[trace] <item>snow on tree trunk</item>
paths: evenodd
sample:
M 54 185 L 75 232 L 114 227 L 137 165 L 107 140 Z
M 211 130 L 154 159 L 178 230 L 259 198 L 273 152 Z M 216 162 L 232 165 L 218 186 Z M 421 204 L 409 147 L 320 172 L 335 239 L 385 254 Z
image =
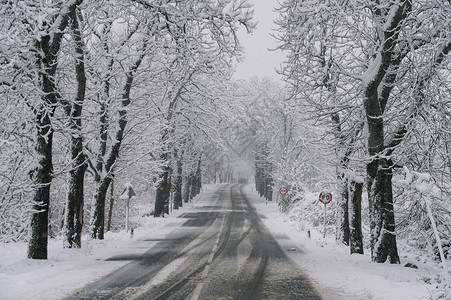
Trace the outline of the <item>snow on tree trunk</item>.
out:
M 169 167 L 165 165 L 163 167 L 162 165 L 162 170 L 159 177 L 159 184 L 156 191 L 156 198 L 154 212 L 154 217 L 157 217 L 164 216 L 165 206 L 169 199 L 170 194 L 169 187 Z M 167 155 L 163 155 L 161 160 L 165 161 L 167 159 Z
M 200 193 L 202 186 L 201 164 L 201 156 L 198 161 L 197 166 L 196 172 L 195 172 L 191 182 L 191 196 L 192 198 L 196 196 Z
M 136 72 L 141 64 L 146 54 L 147 45 L 147 41 L 145 40 L 139 53 L 139 56 L 133 64 L 129 68 L 125 75 L 125 82 L 123 88 L 123 92 L 121 96 L 121 107 L 119 110 L 119 115 L 118 128 L 116 132 L 115 138 L 105 163 L 102 159 L 104 155 L 106 146 L 106 131 L 108 127 L 107 118 L 102 114 L 100 115 L 101 123 L 100 141 L 101 145 L 101 150 L 95 172 L 96 172 L 96 176 L 97 188 L 94 199 L 95 199 L 93 218 L 91 222 L 93 226 L 91 235 L 93 238 L 104 239 L 104 231 L 105 207 L 107 191 L 110 183 L 112 180 L 112 171 L 120 153 L 121 147 L 124 137 L 126 127 L 128 123 L 128 109 L 131 102 L 130 95 Z
M 186 203 L 188 203 L 190 199 L 191 190 L 192 182 L 192 176 L 190 175 L 186 177 L 184 181 L 185 181 L 185 183 L 183 189 L 183 201 Z
M 392 172 L 386 159 L 376 159 L 367 165 L 367 181 L 369 202 L 372 260 L 379 263 L 383 263 L 389 258 L 390 263 L 400 263 L 397 248 L 395 226 L 395 221 L 393 205 L 392 182 Z
M 105 215 L 105 209 L 106 197 L 109 185 L 111 181 L 111 177 L 105 177 L 98 185 L 94 198 L 94 210 L 92 222 L 92 230 L 91 237 L 95 239 L 104 239 Z
M 111 229 L 112 219 L 113 215 L 114 201 L 114 175 L 113 178 L 111 182 L 110 197 L 110 204 L 108 214 L 107 231 L 110 231 Z
M 171 193 L 172 183 L 172 169 L 170 166 L 168 169 L 167 181 L 167 185 L 168 193 L 164 203 L 164 213 L 169 215 L 170 211 L 172 192 Z
M 44 110 L 37 114 L 36 118 L 37 124 L 37 138 L 35 150 L 40 157 L 39 166 L 33 173 L 33 177 L 36 187 L 33 199 L 35 203 L 33 207 L 34 211 L 31 218 L 31 233 L 28 245 L 28 258 L 35 259 L 47 259 L 48 232 L 49 216 L 50 190 L 50 185 L 52 178 L 53 167 L 52 156 L 53 129 L 51 123 L 49 112 Z
M 82 126 L 81 118 L 86 87 L 86 79 L 84 61 L 84 44 L 82 40 L 78 19 L 74 11 L 72 18 L 72 27 L 75 44 L 75 51 L 77 56 L 76 65 L 77 92 L 75 101 L 71 104 L 66 105 L 66 113 L 70 119 L 71 141 L 71 166 L 69 188 L 65 212 L 64 226 L 65 228 L 65 240 L 64 247 L 72 248 L 74 246 L 80 249 L 81 245 L 81 237 L 83 225 L 84 189 L 84 180 L 85 172 L 87 167 L 86 158 L 83 152 L 83 138 L 81 130 Z
M 58 62 L 57 59 L 61 46 L 64 31 L 68 25 L 70 16 L 81 3 L 81 0 L 76 0 L 65 3 L 61 9 L 62 13 L 55 20 L 55 24 L 50 24 L 59 29 L 53 33 L 42 34 L 36 44 L 36 65 L 39 70 L 39 76 L 40 88 L 42 92 L 42 103 L 37 109 L 35 107 L 37 135 L 35 150 L 39 157 L 39 165 L 34 172 L 33 176 L 36 187 L 33 199 L 35 203 L 34 207 L 35 211 L 32 216 L 31 221 L 31 232 L 28 247 L 28 258 L 37 259 L 47 259 L 47 254 L 50 194 L 50 186 L 52 179 L 53 166 L 52 157 L 53 130 L 51 119 L 53 116 L 57 105 L 58 93 L 55 81 L 55 76 Z M 50 27 L 44 29 L 43 33 L 47 30 L 51 31 Z
M 363 239 L 361 223 L 361 207 L 362 197 L 363 183 L 352 180 L 349 183 L 349 221 L 349 238 L 350 252 L 351 254 L 355 253 L 364 254 L 363 245 Z
M 176 189 L 174 197 L 174 209 L 178 209 L 178 208 L 183 206 L 182 193 L 182 177 L 183 169 L 182 160 L 179 158 L 176 163 L 177 168 L 177 172 L 176 181 L 175 183 Z
M 70 177 L 69 188 L 65 210 L 65 218 L 64 222 L 65 232 L 65 238 L 64 247 L 70 248 L 74 247 L 79 248 L 81 247 L 81 239 L 83 224 L 84 191 L 84 177 L 86 169 L 86 165 L 84 157 L 81 153 L 82 149 L 77 146 L 72 145 L 72 156 L 76 153 L 78 154 L 73 161 L 73 170 L 70 171 Z M 73 143 L 80 145 L 79 141 L 73 141 Z
M 341 198 L 338 207 L 339 212 L 338 215 L 338 222 L 339 230 L 337 230 L 336 240 L 341 242 L 345 245 L 349 245 L 349 239 L 350 233 L 348 211 L 349 213 L 348 205 L 349 201 L 348 200 L 349 195 L 348 190 L 348 183 L 346 179 L 341 179 L 340 182 L 341 183 L 340 190 L 341 190 L 340 194 Z

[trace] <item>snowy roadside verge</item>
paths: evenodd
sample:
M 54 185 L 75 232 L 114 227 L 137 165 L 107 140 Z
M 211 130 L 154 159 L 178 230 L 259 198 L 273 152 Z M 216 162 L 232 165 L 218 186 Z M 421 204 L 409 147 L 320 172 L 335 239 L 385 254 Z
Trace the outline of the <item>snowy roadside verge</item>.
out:
M 313 228 L 304 228 L 295 220 L 290 220 L 289 216 L 281 214 L 275 202 L 267 202 L 255 192 L 252 185 L 248 185 L 242 189 L 252 202 L 265 225 L 276 238 L 283 247 L 290 244 L 295 246 L 296 251 L 287 251 L 287 255 L 307 274 L 318 288 L 325 300 L 347 299 L 352 300 L 393 300 L 435 299 L 434 294 L 437 285 L 435 281 L 440 270 L 439 266 L 436 262 L 419 263 L 417 258 L 407 253 L 400 253 L 402 264 L 398 265 L 372 263 L 368 249 L 365 249 L 365 255 L 350 255 L 348 247 L 336 244 L 334 236 L 327 236 L 323 239 L 323 233 Z M 404 267 L 407 262 L 415 263 L 419 268 L 415 269 Z M 311 238 L 308 237 L 307 230 L 311 230 Z
M 150 216 L 134 216 L 135 224 L 140 224 L 134 230 L 133 238 L 124 230 L 116 233 L 106 232 L 104 240 L 94 240 L 84 235 L 81 249 L 62 249 L 63 242 L 61 238 L 55 239 L 49 239 L 48 250 L 48 260 L 36 260 L 26 259 L 27 253 L 27 244 L 23 242 L 15 243 L 0 244 L 0 300 L 16 300 L 39 299 L 54 300 L 61 299 L 70 295 L 84 286 L 118 269 L 130 261 L 106 261 L 113 256 L 127 254 L 139 255 L 150 249 L 175 228 L 187 220 L 178 217 L 182 214 L 193 209 L 197 202 L 204 197 L 208 197 L 214 190 L 210 185 L 205 185 L 203 191 L 190 203 L 184 203 L 183 207 L 177 210 L 173 210 L 170 215 L 163 218 L 154 218 Z

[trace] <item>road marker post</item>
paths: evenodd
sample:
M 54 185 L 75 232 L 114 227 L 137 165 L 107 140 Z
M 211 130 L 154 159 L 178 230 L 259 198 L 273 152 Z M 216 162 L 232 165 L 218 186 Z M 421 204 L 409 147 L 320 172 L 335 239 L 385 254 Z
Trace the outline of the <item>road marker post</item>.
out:
M 125 224 L 126 232 L 128 232 L 129 219 L 130 203 L 130 199 L 134 196 L 136 196 L 136 193 L 135 193 L 131 184 L 132 183 L 127 182 L 125 185 L 125 187 L 119 199 L 126 200 L 126 217 Z
M 324 204 L 324 225 L 323 234 L 323 238 L 325 238 L 326 234 L 326 222 L 327 208 L 327 204 L 329 204 L 332 200 L 332 194 L 330 193 L 321 192 L 319 196 L 319 201 Z

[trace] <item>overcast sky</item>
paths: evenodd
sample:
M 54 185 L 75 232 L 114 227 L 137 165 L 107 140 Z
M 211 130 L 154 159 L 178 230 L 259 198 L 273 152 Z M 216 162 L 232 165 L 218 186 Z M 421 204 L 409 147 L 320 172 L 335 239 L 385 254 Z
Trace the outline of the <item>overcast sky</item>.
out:
M 253 76 L 277 78 L 281 77 L 275 73 L 275 68 L 278 68 L 284 59 L 284 57 L 281 51 L 268 51 L 276 47 L 276 41 L 270 34 L 276 27 L 274 21 L 279 15 L 274 11 L 274 7 L 278 7 L 278 0 L 249 0 L 254 6 L 254 20 L 258 22 L 257 26 L 252 35 L 246 33 L 245 30 L 241 30 L 239 35 L 241 43 L 245 48 L 245 60 L 237 66 L 235 77 L 237 79 L 245 79 Z

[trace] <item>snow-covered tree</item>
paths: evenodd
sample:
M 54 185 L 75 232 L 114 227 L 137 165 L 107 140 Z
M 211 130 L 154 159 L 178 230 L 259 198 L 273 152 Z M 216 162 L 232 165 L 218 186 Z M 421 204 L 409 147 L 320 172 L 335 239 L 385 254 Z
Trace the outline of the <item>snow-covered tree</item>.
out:
M 297 92 L 308 86 L 325 87 L 323 94 L 316 92 L 303 98 L 319 104 L 325 94 L 337 104 L 331 106 L 340 114 L 344 111 L 364 111 L 367 134 L 365 144 L 368 156 L 366 166 L 368 195 L 370 206 L 371 248 L 373 261 L 384 262 L 389 258 L 391 263 L 400 263 L 397 248 L 392 186 L 393 171 L 401 159 L 397 155 L 409 134 L 409 124 L 418 117 L 425 99 L 424 92 L 432 79 L 443 74 L 450 47 L 449 17 L 449 6 L 443 1 L 431 1 L 426 4 L 420 1 L 362 1 L 341 3 L 326 1 L 283 1 L 281 12 L 284 37 L 283 44 L 290 52 L 285 75 L 292 79 Z M 354 126 L 348 127 L 352 131 L 341 131 L 352 137 L 361 123 L 357 118 Z M 332 114 L 332 118 L 340 121 L 335 123 L 343 126 L 344 119 Z M 313 106 L 314 110 L 321 113 L 324 106 Z M 348 153 L 344 147 L 341 153 Z
M 24 1 L 21 6 L 11 2 L 7 3 L 2 10 L 2 20 L 7 23 L 1 28 L 6 31 L 3 35 L 7 43 L 5 49 L 8 53 L 4 58 L 4 63 L 10 66 L 9 72 L 3 76 L 3 82 L 12 87 L 33 112 L 36 132 L 35 151 L 37 160 L 35 166 L 29 173 L 35 185 L 33 199 L 34 203 L 34 211 L 31 221 L 31 234 L 29 242 L 28 257 L 36 259 L 47 259 L 48 220 L 50 197 L 50 185 L 53 177 L 52 148 L 54 130 L 52 124 L 52 118 L 58 105 L 59 94 L 57 89 L 56 76 L 58 57 L 64 34 L 75 11 L 82 1 L 63 2 L 48 2 L 38 6 L 32 1 Z

